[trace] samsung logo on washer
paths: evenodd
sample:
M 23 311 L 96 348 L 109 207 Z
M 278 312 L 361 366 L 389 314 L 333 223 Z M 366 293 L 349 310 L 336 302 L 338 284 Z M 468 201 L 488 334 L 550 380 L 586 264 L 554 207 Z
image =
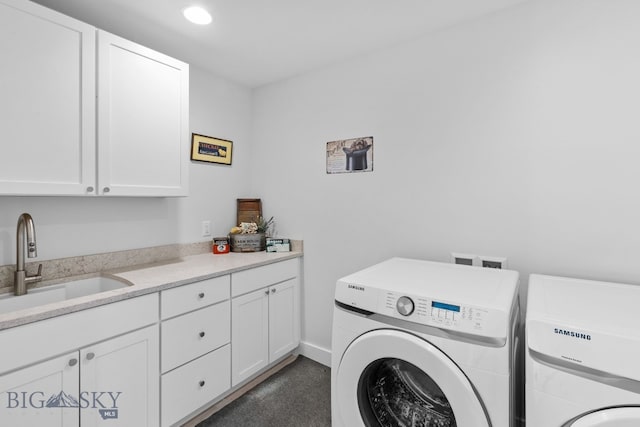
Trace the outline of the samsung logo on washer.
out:
M 554 328 L 554 333 L 557 334 L 569 337 L 591 341 L 591 335 L 563 329 L 558 328 Z
M 348 287 L 349 289 L 353 289 L 359 291 L 365 291 L 365 288 L 361 286 L 360 286 L 349 284 Z

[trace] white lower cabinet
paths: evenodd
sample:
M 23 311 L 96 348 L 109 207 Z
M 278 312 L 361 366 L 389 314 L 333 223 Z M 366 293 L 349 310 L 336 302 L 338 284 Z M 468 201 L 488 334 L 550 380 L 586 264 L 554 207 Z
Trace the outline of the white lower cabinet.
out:
M 0 378 L 0 394 L 3 398 L 0 402 L 0 425 L 7 426 L 30 426 L 73 427 L 79 425 L 79 411 L 77 407 L 47 407 L 48 401 L 64 392 L 66 396 L 73 395 L 73 399 L 78 402 L 79 397 L 78 393 L 79 375 L 78 352 L 76 351 L 5 375 Z
M 155 325 L 75 351 L 74 351 L 0 377 L 1 394 L 5 402 L 0 402 L 0 426 L 79 426 L 88 427 L 102 425 L 107 419 L 110 426 L 140 426 L 153 427 L 158 425 L 158 327 Z
M 269 289 L 263 289 L 232 299 L 232 311 L 233 315 L 232 322 L 232 385 L 235 386 L 268 365 L 269 360 L 268 346 L 269 332 L 268 316 Z
M 114 427 L 164 427 L 177 426 L 197 414 L 295 349 L 299 343 L 300 330 L 299 311 L 300 261 L 296 258 L 245 270 L 154 293 L 0 331 L 0 410 L 0 426 L 90 427 L 108 425 Z
M 81 409 L 83 402 L 89 407 L 80 411 L 81 427 L 89 427 L 101 425 L 108 419 L 110 426 L 129 426 L 154 427 L 158 425 L 159 412 L 158 401 L 159 386 L 158 337 L 158 326 L 154 325 L 141 330 L 88 347 L 80 351 L 80 389 Z
M 161 426 L 166 427 L 174 425 L 214 400 L 230 389 L 230 280 L 228 275 L 191 284 L 161 292 L 161 414 Z
M 232 387 L 240 384 L 297 347 L 299 343 L 299 266 L 297 258 L 245 271 L 232 275 L 232 330 L 231 334 L 232 350 Z M 260 289 L 236 296 L 237 294 L 256 287 Z
M 295 278 L 270 287 L 269 304 L 269 361 L 271 362 L 280 358 L 298 346 L 299 342 L 299 327 L 298 280 Z

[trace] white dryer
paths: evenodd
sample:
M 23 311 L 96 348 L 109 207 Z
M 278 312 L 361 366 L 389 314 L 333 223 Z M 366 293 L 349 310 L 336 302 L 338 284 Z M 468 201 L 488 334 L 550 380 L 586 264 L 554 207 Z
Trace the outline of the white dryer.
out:
M 526 427 L 640 427 L 640 286 L 537 275 L 530 275 L 526 320 Z
M 515 356 L 517 321 L 519 314 L 517 272 L 399 258 L 393 258 L 338 280 L 336 285 L 332 345 L 332 426 L 337 427 L 393 427 L 397 426 L 478 427 L 506 427 L 514 425 L 514 387 L 512 369 Z

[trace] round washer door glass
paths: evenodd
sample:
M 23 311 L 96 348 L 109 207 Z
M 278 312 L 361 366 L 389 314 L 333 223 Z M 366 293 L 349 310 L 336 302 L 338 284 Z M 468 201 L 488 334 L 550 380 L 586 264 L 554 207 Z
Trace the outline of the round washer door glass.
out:
M 430 343 L 411 334 L 396 330 L 375 330 L 367 333 L 354 340 L 345 351 L 337 370 L 337 410 L 344 426 L 390 427 L 409 426 L 442 427 L 489 426 L 488 417 L 475 390 L 463 372 L 441 351 Z
M 566 426 L 575 427 L 638 427 L 640 424 L 640 407 L 618 407 L 599 410 L 579 418 L 573 422 L 566 424 Z
M 456 427 L 456 420 L 448 400 L 440 388 L 431 377 L 412 364 L 403 360 L 394 358 L 385 358 L 372 362 L 361 375 L 358 387 L 358 404 L 363 421 L 366 426 L 423 426 Z

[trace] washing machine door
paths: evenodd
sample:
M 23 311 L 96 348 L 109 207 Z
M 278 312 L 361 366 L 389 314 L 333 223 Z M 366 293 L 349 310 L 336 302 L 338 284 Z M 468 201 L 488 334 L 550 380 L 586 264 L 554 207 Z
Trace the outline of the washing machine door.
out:
M 608 408 L 599 410 L 580 417 L 569 422 L 561 427 L 636 427 L 640 425 L 640 407 L 616 407 L 614 408 Z
M 388 427 L 405 426 L 470 427 L 490 427 L 486 412 L 474 388 L 463 372 L 439 349 L 425 340 L 407 332 L 386 329 L 368 332 L 359 337 L 348 346 L 339 364 L 336 379 L 338 396 L 336 400 L 341 421 L 346 426 Z

